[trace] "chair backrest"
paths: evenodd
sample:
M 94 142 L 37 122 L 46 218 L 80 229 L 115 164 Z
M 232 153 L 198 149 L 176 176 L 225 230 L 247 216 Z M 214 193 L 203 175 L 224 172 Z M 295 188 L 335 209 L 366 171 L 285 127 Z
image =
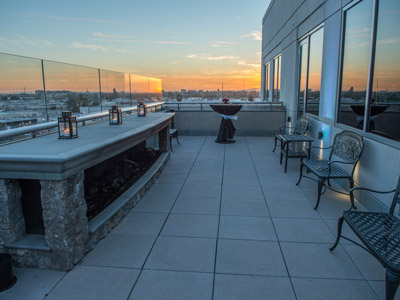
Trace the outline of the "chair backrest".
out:
M 397 187 L 394 195 L 390 209 L 390 214 L 393 214 L 396 206 L 398 204 L 400 204 L 400 177 L 399 175 Z
M 333 142 L 332 148 L 329 159 L 334 155 L 346 162 L 352 162 L 356 164 L 360 158 L 364 148 L 363 138 L 356 133 L 349 131 L 343 131 L 336 135 Z
M 309 120 L 307 116 L 302 115 L 297 121 L 294 132 L 295 135 L 304 135 L 306 132 L 308 128 L 309 122 Z

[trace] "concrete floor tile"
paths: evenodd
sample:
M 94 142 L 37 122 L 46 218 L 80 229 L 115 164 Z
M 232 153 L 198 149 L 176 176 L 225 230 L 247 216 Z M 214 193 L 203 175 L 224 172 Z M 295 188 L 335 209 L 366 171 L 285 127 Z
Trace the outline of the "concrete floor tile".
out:
M 162 227 L 167 216 L 167 214 L 159 213 L 129 213 L 121 222 L 117 227 L 113 229 L 113 233 L 121 234 L 142 235 L 158 235 Z
M 335 237 L 330 230 L 323 220 L 319 219 L 313 219 L 277 218 L 273 218 L 273 221 L 279 241 L 299 242 L 322 243 L 334 243 Z
M 199 272 L 208 272 L 212 273 L 214 270 L 215 251 L 216 243 L 215 239 L 198 238 L 176 237 L 164 237 L 160 236 L 155 244 L 145 265 L 145 269 L 178 271 Z
M 345 280 L 323 279 L 299 278 L 292 278 L 292 281 L 298 300 L 308 300 L 312 299 L 329 300 L 345 299 L 360 300 L 376 300 L 378 299 L 373 291 L 366 281 L 362 280 Z
M 261 200 L 236 199 L 228 198 L 223 198 L 221 208 L 221 215 L 244 216 L 267 217 L 269 217 L 269 212 L 266 205 L 265 201 Z
M 260 240 L 277 240 L 274 228 L 270 218 L 253 217 L 231 216 L 221 216 L 220 220 L 220 224 L 219 237 L 227 239 Z
M 202 214 L 207 214 L 218 215 L 219 213 L 220 201 L 219 197 L 205 197 L 183 196 L 179 196 L 173 208 L 172 213 L 179 213 Z
M 329 251 L 330 244 L 293 243 L 285 242 L 281 242 L 281 247 L 289 272 L 290 276 L 295 277 L 329 278 L 342 279 L 363 279 L 361 274 L 345 252 L 340 246 L 333 251 Z
M 212 299 L 213 281 L 213 274 L 182 272 L 158 271 L 144 270 L 140 276 L 129 300 L 172 300 L 203 300 Z
M 0 299 L 31 300 L 42 300 L 66 274 L 66 272 L 54 270 L 13 267 L 13 272 L 17 279 L 17 281 L 14 286 L 9 289 L 5 291 L 0 292 Z
M 204 215 L 182 214 L 170 214 L 166 223 L 160 235 L 171 236 L 201 237 L 212 238 L 217 238 L 218 226 L 218 215 Z
M 283 258 L 277 242 L 263 241 L 259 241 L 229 240 L 219 239 L 218 244 L 216 269 L 216 273 L 238 274 L 249 275 L 288 276 Z
M 159 213 L 169 213 L 175 201 L 176 197 L 177 196 L 150 196 L 146 195 L 131 211 L 134 212 L 138 212 Z
M 370 280 L 385 280 L 385 276 L 386 272 L 382 265 L 369 253 L 363 249 L 356 245 L 344 245 L 342 246 L 363 275 L 365 279 Z
M 288 185 L 285 187 L 278 187 L 264 186 L 262 187 L 265 197 L 268 201 L 309 201 L 309 200 L 300 188 L 299 188 L 294 185 Z
M 288 277 L 274 277 L 256 276 L 234 275 L 230 275 L 216 274 L 214 292 L 214 300 L 246 300 L 263 299 L 286 300 L 295 299 L 294 293 L 290 281 Z
M 271 217 L 288 218 L 310 218 L 319 219 L 321 218 L 317 211 L 313 209 L 313 206 L 307 201 L 268 201 L 267 204 Z
M 378 295 L 378 299 L 383 300 L 385 300 L 386 287 L 385 286 L 385 281 L 368 281 L 369 284 L 377 295 Z M 398 289 L 395 295 L 394 300 L 400 300 L 400 289 Z
M 186 183 L 183 188 L 180 194 L 180 196 L 185 197 L 215 197 L 219 198 L 221 194 L 221 185 L 217 184 L 210 185 L 210 184 L 205 185 L 201 184 L 190 183 Z
M 187 173 L 163 173 L 158 177 L 156 182 L 158 183 L 167 184 L 183 184 L 188 176 Z
M 225 185 L 244 185 L 255 186 L 259 187 L 259 183 L 258 178 L 256 175 L 225 175 L 223 179 L 224 186 Z
M 123 299 L 127 299 L 136 280 L 139 274 L 140 270 L 121 268 L 110 268 L 86 266 L 77 266 L 72 270 L 71 270 L 55 288 L 51 292 L 45 299 L 48 300 L 68 300 L 72 299 L 77 300 L 96 300 Z
M 222 175 L 214 175 L 204 174 L 196 172 L 191 172 L 187 178 L 186 183 L 191 184 L 210 185 L 221 185 L 222 181 Z
M 109 235 L 98 243 L 95 248 L 84 257 L 82 261 L 82 265 L 118 267 L 138 268 L 142 267 L 148 254 L 150 251 L 156 237 L 155 236 L 133 235 L 109 233 Z
M 222 197 L 224 198 L 257 199 L 264 199 L 264 197 L 261 189 L 259 185 L 258 186 L 240 185 L 236 185 L 230 184 L 228 181 L 225 185 L 225 181 L 224 183 L 222 193 Z

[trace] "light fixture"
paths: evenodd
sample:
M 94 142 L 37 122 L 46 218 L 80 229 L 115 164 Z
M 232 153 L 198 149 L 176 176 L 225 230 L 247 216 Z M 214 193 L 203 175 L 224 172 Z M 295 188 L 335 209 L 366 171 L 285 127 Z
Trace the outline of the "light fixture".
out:
M 77 120 L 76 116 L 72 116 L 72 112 L 70 111 L 63 111 L 61 117 L 58 117 L 58 125 L 59 139 L 68 139 L 77 138 L 78 136 L 78 129 Z
M 137 116 L 139 117 L 143 117 L 147 116 L 147 107 L 145 103 L 144 105 L 144 101 L 140 101 L 138 105 L 137 106 Z
M 123 110 L 119 109 L 117 105 L 113 105 L 111 109 L 109 111 L 109 124 L 112 125 L 121 125 L 122 123 L 122 111 Z

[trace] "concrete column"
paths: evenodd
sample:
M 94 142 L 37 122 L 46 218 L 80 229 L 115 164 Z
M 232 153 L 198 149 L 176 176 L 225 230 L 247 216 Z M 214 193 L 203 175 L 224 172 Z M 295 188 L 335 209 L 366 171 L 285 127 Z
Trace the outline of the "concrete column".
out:
M 87 208 L 86 202 L 84 198 L 84 187 L 83 185 L 84 175 L 83 171 L 61 181 L 41 180 L 41 198 L 43 210 L 43 217 L 45 228 L 45 237 L 47 245 L 51 248 L 53 252 L 51 265 L 56 268 L 68 270 L 82 258 L 86 251 L 86 243 L 88 239 L 88 220 L 86 216 Z
M 22 193 L 19 185 L 17 180 L 4 179 L 0 179 L 0 244 L 12 243 L 18 239 L 25 234 L 25 221 L 22 208 L 21 199 Z

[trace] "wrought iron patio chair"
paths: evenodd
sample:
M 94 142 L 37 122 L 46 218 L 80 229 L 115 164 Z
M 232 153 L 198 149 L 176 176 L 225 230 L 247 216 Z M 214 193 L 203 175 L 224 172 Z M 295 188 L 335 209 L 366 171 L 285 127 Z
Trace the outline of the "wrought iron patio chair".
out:
M 378 212 L 344 211 L 338 221 L 338 229 L 336 241 L 330 250 L 334 250 L 338 244 L 341 237 L 354 243 L 366 250 L 378 260 L 386 270 L 386 300 L 393 300 L 400 282 L 400 220 L 394 214 L 396 205 L 400 203 L 400 175 L 399 177 L 397 187 L 395 190 L 384 192 L 363 188 L 354 188 L 350 190 L 351 197 L 354 197 L 354 191 L 359 190 L 364 190 L 369 192 L 382 194 L 387 193 L 395 193 L 388 213 Z M 362 245 L 346 237 L 341 235 L 343 221 L 345 221 L 360 240 Z
M 280 134 L 279 134 L 275 136 L 275 145 L 273 151 L 274 152 L 275 152 L 278 140 L 282 146 L 282 142 L 283 136 L 288 135 L 305 135 L 308 128 L 309 122 L 308 116 L 302 115 L 297 121 L 296 125 L 294 129 L 290 130 L 286 133 L 286 126 L 281 126 L 280 129 Z
M 364 148 L 363 138 L 359 135 L 350 131 L 343 131 L 334 137 L 334 140 L 332 146 L 324 148 L 316 147 L 309 147 L 309 158 L 311 148 L 324 149 L 331 149 L 328 160 L 320 159 L 309 159 L 301 161 L 300 170 L 300 177 L 296 184 L 298 186 L 303 176 L 303 165 L 311 172 L 318 177 L 318 192 L 317 201 L 314 209 L 317 209 L 320 201 L 321 196 L 326 190 L 322 191 L 323 187 L 330 189 L 343 194 L 343 192 L 337 191 L 330 187 L 329 179 L 348 179 L 350 186 L 349 190 L 354 187 L 353 175 L 356 166 L 360 158 Z M 356 208 L 354 204 L 354 199 L 350 197 L 352 208 Z M 304 177 L 315 180 L 314 179 L 304 175 Z M 328 183 L 328 188 L 325 184 L 326 180 Z M 350 170 L 346 169 L 346 164 Z M 344 194 L 351 195 L 346 193 Z

